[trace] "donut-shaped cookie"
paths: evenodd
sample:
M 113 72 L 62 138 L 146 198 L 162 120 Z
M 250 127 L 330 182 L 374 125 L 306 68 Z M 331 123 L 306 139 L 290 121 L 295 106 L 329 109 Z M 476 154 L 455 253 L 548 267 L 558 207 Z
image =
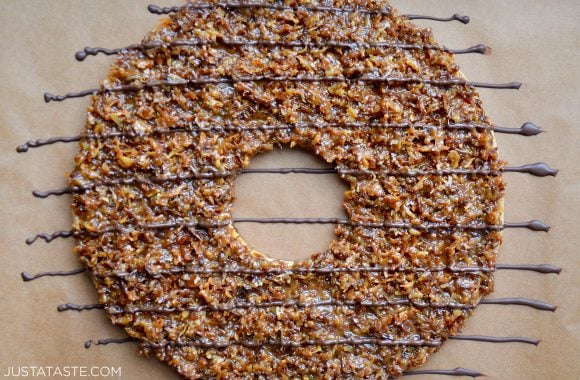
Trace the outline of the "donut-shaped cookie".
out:
M 382 0 L 313 2 L 302 0 L 262 6 L 227 6 L 222 3 L 190 3 L 171 15 L 138 46 L 121 52 L 98 94 L 93 95 L 84 133 L 99 137 L 82 140 L 69 185 L 82 190 L 73 196 L 74 229 L 79 231 L 76 250 L 92 278 L 111 321 L 141 343 L 141 351 L 168 363 L 186 378 L 390 378 L 421 364 L 460 328 L 477 304 L 493 287 L 492 269 L 501 237 L 503 182 L 492 130 L 475 89 L 460 73 L 452 54 L 436 43 L 428 30 L 417 28 Z M 231 216 L 235 178 L 254 156 L 277 146 L 300 147 L 334 165 L 349 187 L 343 202 L 349 220 L 323 221 L 336 223 L 335 239 L 327 250 L 297 262 L 273 260 L 252 249 L 237 233 Z

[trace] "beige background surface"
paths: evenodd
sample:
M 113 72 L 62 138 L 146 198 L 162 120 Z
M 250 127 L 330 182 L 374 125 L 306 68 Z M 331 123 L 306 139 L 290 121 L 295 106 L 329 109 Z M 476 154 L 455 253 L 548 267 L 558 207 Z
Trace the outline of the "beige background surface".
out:
M 579 379 L 580 325 L 578 259 L 580 240 L 577 227 L 580 211 L 580 124 L 580 54 L 580 2 L 540 0 L 532 1 L 475 0 L 467 1 L 397 0 L 393 2 L 405 12 L 446 16 L 456 13 L 471 15 L 472 24 L 420 22 L 433 28 L 439 41 L 450 47 L 466 47 L 483 42 L 493 47 L 493 56 L 468 55 L 457 58 L 464 72 L 472 80 L 496 82 L 522 81 L 526 85 L 519 91 L 480 91 L 490 117 L 501 126 L 517 127 L 530 119 L 550 132 L 531 138 L 501 135 L 497 137 L 502 157 L 514 165 L 544 161 L 562 170 L 558 178 L 541 179 L 519 174 L 507 174 L 506 221 L 520 221 L 539 218 L 554 226 L 549 234 L 508 230 L 499 263 L 552 263 L 565 268 L 560 276 L 508 271 L 498 272 L 495 297 L 522 296 L 546 300 L 560 306 L 555 314 L 511 306 L 481 306 L 467 324 L 463 333 L 527 336 L 543 339 L 538 347 L 516 344 L 497 344 L 451 341 L 426 364 L 425 368 L 451 368 L 459 366 L 482 371 L 491 379 Z M 64 174 L 70 169 L 77 144 L 55 145 L 17 155 L 15 147 L 29 139 L 79 133 L 88 99 L 75 99 L 63 103 L 45 104 L 41 96 L 44 91 L 59 93 L 93 87 L 104 76 L 112 58 L 99 56 L 77 64 L 72 55 L 84 45 L 118 47 L 139 41 L 146 32 L 157 24 L 157 18 L 146 11 L 147 0 L 0 0 L 0 135 L 1 285 L 0 330 L 0 376 L 11 366 L 121 366 L 124 379 L 155 378 L 177 379 L 173 371 L 153 360 L 137 357 L 135 345 L 102 346 L 84 350 L 84 340 L 123 336 L 123 332 L 112 327 L 102 311 L 57 313 L 56 306 L 63 302 L 91 303 L 97 300 L 89 280 L 83 276 L 41 279 L 23 284 L 18 273 L 73 269 L 80 265 L 71 252 L 73 241 L 63 240 L 26 247 L 24 239 L 40 231 L 52 232 L 70 226 L 69 197 L 34 199 L 30 190 L 57 188 L 65 184 Z M 303 179 L 248 176 L 238 189 L 243 199 L 235 211 L 242 215 L 254 211 L 261 216 L 340 216 L 340 190 L 324 195 L 324 190 L 336 187 L 337 180 L 330 177 L 313 184 Z M 245 231 L 241 232 L 251 243 L 269 252 L 308 254 L 309 248 L 328 244 L 328 229 L 309 234 L 307 230 Z M 276 199 L 257 201 L 247 189 L 248 181 L 270 181 L 262 186 L 290 189 L 293 201 L 275 209 Z M 301 155 L 273 155 L 260 159 L 260 165 L 305 166 L 318 163 Z M 271 238 L 285 233 L 294 239 L 282 241 Z M 158 1 L 162 5 L 174 5 L 172 0 Z

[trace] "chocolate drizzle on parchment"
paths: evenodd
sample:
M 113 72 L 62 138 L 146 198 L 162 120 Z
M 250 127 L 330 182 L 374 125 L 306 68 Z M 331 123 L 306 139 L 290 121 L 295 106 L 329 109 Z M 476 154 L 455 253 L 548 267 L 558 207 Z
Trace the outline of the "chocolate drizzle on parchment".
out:
M 130 45 L 119 48 L 86 47 L 82 50 L 75 53 L 75 59 L 80 62 L 85 60 L 88 56 L 95 56 L 99 54 L 108 55 L 114 55 L 128 51 L 145 51 L 154 49 L 178 47 L 195 47 L 212 46 L 235 47 L 245 46 L 264 47 L 274 47 L 308 49 L 334 48 L 354 50 L 359 49 L 377 49 L 426 50 L 442 51 L 454 54 L 476 54 L 487 55 L 491 54 L 492 49 L 486 45 L 478 44 L 467 48 L 459 49 L 453 49 L 442 46 L 425 44 L 407 44 L 396 42 L 383 41 L 377 42 L 337 41 L 330 40 L 322 42 L 314 41 L 280 41 L 258 40 L 248 40 L 221 38 L 215 41 L 209 40 L 176 40 L 169 42 L 150 42 Z
M 546 232 L 550 231 L 550 226 L 539 220 L 533 220 L 526 222 L 495 224 L 465 224 L 431 223 L 416 224 L 405 222 L 381 222 L 377 223 L 357 222 L 335 218 L 235 218 L 230 221 L 217 222 L 205 221 L 192 222 L 188 221 L 174 221 L 163 223 L 158 223 L 124 226 L 110 226 L 97 231 L 75 230 L 63 230 L 52 233 L 41 233 L 26 239 L 26 244 L 31 245 L 39 239 L 49 243 L 58 238 L 65 238 L 87 236 L 95 237 L 110 233 L 125 233 L 130 231 L 149 230 L 163 230 L 175 228 L 195 228 L 205 229 L 224 228 L 237 223 L 277 224 L 313 224 L 324 225 L 330 224 L 373 229 L 402 229 L 424 231 L 440 230 L 446 232 L 459 230 L 474 231 L 502 231 L 506 229 L 527 229 L 537 232 Z
M 540 340 L 526 337 L 502 337 L 482 335 L 457 335 L 447 338 L 451 340 L 474 341 L 478 342 L 499 343 L 518 343 L 529 344 L 537 346 L 540 342 Z M 131 343 L 148 344 L 146 343 L 141 343 L 137 340 L 129 337 L 130 338 L 114 338 L 100 339 L 96 341 L 91 340 L 87 340 L 84 345 L 86 349 L 99 345 L 120 344 Z M 224 348 L 222 347 L 209 347 L 212 348 Z M 389 341 L 393 344 L 397 342 Z
M 335 123 L 318 122 L 314 123 L 299 123 L 291 125 L 257 125 L 251 126 L 229 125 L 217 125 L 207 126 L 193 125 L 188 128 L 158 129 L 153 129 L 149 132 L 116 132 L 96 134 L 82 134 L 75 136 L 61 136 L 44 139 L 30 140 L 16 148 L 17 153 L 25 153 L 30 149 L 58 143 L 69 143 L 84 140 L 105 140 L 113 138 L 141 138 L 154 135 L 164 135 L 182 133 L 193 133 L 198 131 L 209 132 L 228 132 L 284 130 L 305 129 L 346 128 L 409 129 L 418 129 L 433 130 L 439 128 L 452 130 L 492 130 L 497 133 L 514 134 L 525 136 L 534 136 L 544 132 L 541 128 L 530 122 L 526 122 L 519 128 L 510 128 L 473 123 L 450 124 L 444 125 L 431 125 L 420 123 Z
M 112 187 L 122 185 L 153 184 L 158 184 L 166 182 L 176 182 L 192 180 L 222 178 L 244 174 L 333 174 L 357 176 L 374 176 L 378 175 L 402 177 L 414 177 L 426 175 L 448 176 L 453 175 L 480 175 L 497 176 L 507 172 L 528 174 L 539 177 L 556 176 L 559 171 L 542 162 L 512 167 L 505 167 L 499 170 L 481 169 L 451 169 L 394 171 L 377 169 L 373 170 L 364 170 L 340 168 L 265 168 L 243 169 L 236 171 L 191 172 L 161 177 L 142 177 L 120 178 L 90 183 L 80 186 L 67 187 L 45 191 L 35 190 L 31 193 L 38 198 L 47 198 L 51 196 L 80 193 L 100 187 Z
M 269 276 L 299 274 L 299 275 L 310 274 L 357 273 L 410 273 L 441 272 L 446 271 L 454 273 L 489 273 L 501 270 L 529 271 L 544 274 L 559 274 L 563 269 L 549 264 L 498 264 L 494 267 L 462 266 L 439 266 L 427 268 L 419 267 L 341 267 L 294 267 L 274 269 L 257 269 L 234 267 L 211 268 L 195 267 L 184 267 L 178 266 L 165 269 L 135 271 L 122 271 L 103 273 L 91 273 L 96 277 L 106 277 L 110 276 L 120 278 L 144 274 L 156 278 L 166 275 L 177 275 L 182 274 L 205 275 L 219 274 L 224 275 L 234 275 Z M 53 277 L 73 275 L 87 272 L 83 267 L 70 271 L 61 271 L 43 272 L 33 275 L 25 272 L 21 274 L 24 281 L 29 281 L 48 276 Z
M 428 308 L 451 309 L 474 309 L 479 305 L 515 305 L 529 307 L 537 310 L 554 312 L 558 307 L 541 300 L 537 300 L 520 297 L 516 297 L 493 299 L 482 299 L 479 304 L 448 302 L 434 302 L 426 300 L 418 300 L 400 297 L 390 300 L 368 301 L 338 300 L 334 299 L 304 302 L 297 300 L 290 300 L 266 302 L 242 302 L 222 304 L 209 304 L 178 307 L 144 306 L 127 306 L 92 304 L 80 305 L 68 303 L 57 306 L 57 311 L 81 311 L 95 309 L 105 309 L 110 315 L 142 313 L 172 313 L 186 311 L 193 312 L 214 311 L 221 312 L 242 309 L 264 309 L 282 307 L 303 309 L 317 307 L 354 307 L 381 308 L 404 305 L 411 306 L 420 309 Z
M 152 4 L 148 6 L 148 11 L 154 14 L 162 15 L 179 12 L 186 9 L 191 10 L 213 10 L 218 8 L 227 9 L 253 9 L 260 8 L 281 11 L 325 12 L 330 13 L 357 13 L 391 15 L 391 8 L 387 7 L 380 9 L 373 9 L 358 7 L 343 7 L 321 6 L 300 6 L 302 5 L 293 6 L 271 3 L 250 1 L 248 2 L 225 2 L 219 2 L 211 4 L 205 3 L 188 3 L 182 6 L 162 7 Z
M 349 83 L 364 82 L 383 83 L 391 86 L 395 86 L 419 84 L 425 84 L 438 87 L 465 86 L 480 88 L 496 89 L 519 90 L 523 84 L 519 82 L 501 83 L 490 83 L 469 81 L 460 78 L 450 79 L 428 79 L 417 77 L 373 76 L 361 76 L 354 78 L 350 78 L 342 76 L 265 76 L 231 77 L 212 77 L 192 79 L 174 80 L 160 80 L 141 83 L 115 86 L 106 86 L 74 92 L 70 92 L 63 95 L 57 95 L 46 92 L 44 96 L 45 103 L 53 102 L 60 102 L 68 99 L 85 97 L 91 95 L 118 92 L 133 92 L 155 88 L 164 87 L 172 87 L 176 86 L 181 87 L 214 84 L 229 84 L 253 82 L 311 82 L 315 83 L 330 82 L 342 82 Z

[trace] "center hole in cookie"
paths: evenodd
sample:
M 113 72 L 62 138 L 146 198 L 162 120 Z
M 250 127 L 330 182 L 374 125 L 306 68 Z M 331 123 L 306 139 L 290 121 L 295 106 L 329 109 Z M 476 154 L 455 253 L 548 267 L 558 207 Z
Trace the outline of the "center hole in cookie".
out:
M 256 218 L 336 218 L 347 219 L 342 204 L 347 185 L 335 174 L 259 174 L 247 173 L 238 176 L 235 183 L 235 199 L 233 205 L 233 218 L 249 217 Z M 241 236 L 251 248 L 273 259 L 299 261 L 307 258 L 314 254 L 328 249 L 334 237 L 335 225 L 303 224 L 273 224 L 239 223 L 235 226 Z M 276 150 L 254 157 L 249 168 L 334 168 L 314 154 L 297 149 L 284 148 Z

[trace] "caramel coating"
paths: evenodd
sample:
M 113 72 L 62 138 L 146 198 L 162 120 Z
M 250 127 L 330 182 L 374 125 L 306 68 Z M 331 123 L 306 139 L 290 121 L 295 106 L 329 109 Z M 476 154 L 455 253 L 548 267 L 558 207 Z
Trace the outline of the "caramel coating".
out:
M 440 306 L 450 303 L 475 306 L 493 287 L 493 273 L 441 271 L 378 273 L 272 273 L 266 274 L 180 273 L 151 276 L 151 272 L 178 267 L 211 268 L 235 267 L 256 269 L 341 267 L 430 268 L 442 266 L 493 266 L 501 239 L 500 231 L 386 229 L 342 225 L 335 227 L 336 236 L 329 249 L 301 262 L 274 261 L 248 247 L 231 224 L 209 228 L 142 228 L 138 226 L 178 221 L 220 223 L 231 220 L 234 176 L 162 182 L 142 181 L 133 185 L 99 186 L 73 196 L 74 228 L 95 233 L 111 226 L 123 231 L 81 236 L 75 250 L 92 275 L 101 304 L 119 306 L 124 312 L 110 314 L 111 320 L 143 343 L 141 351 L 165 361 L 186 378 L 390 378 L 421 364 L 450 336 L 459 330 L 472 309 Z M 84 133 L 145 132 L 155 129 L 187 128 L 190 132 L 82 140 L 70 186 L 120 178 L 156 178 L 193 172 L 236 171 L 248 166 L 251 158 L 276 146 L 301 147 L 342 169 L 372 170 L 501 169 L 492 131 L 409 128 L 332 127 L 267 130 L 199 130 L 209 126 L 293 125 L 306 122 L 335 123 L 422 123 L 432 125 L 475 122 L 490 126 L 475 88 L 466 85 L 442 86 L 420 83 L 356 82 L 361 75 L 442 79 L 463 78 L 450 53 L 434 49 L 366 48 L 299 48 L 260 46 L 220 46 L 220 39 L 307 41 L 383 41 L 437 45 L 429 31 L 418 28 L 394 11 L 390 15 L 361 13 L 309 12 L 301 10 L 227 9 L 220 7 L 204 10 L 183 9 L 165 20 L 143 42 L 199 39 L 217 41 L 217 45 L 128 51 L 121 53 L 102 86 L 121 86 L 169 79 L 177 84 L 126 92 L 107 92 L 93 95 Z M 424 174 L 412 177 L 389 176 L 378 172 L 371 175 L 341 175 L 351 188 L 345 195 L 344 206 L 350 221 L 368 223 L 393 222 L 501 225 L 504 184 L 501 175 L 446 175 Z M 185 80 L 213 77 L 304 76 L 346 76 L 347 82 L 264 81 L 179 85 Z M 200 305 L 261 304 L 279 301 L 297 301 L 297 305 L 193 311 L 183 310 Z M 327 344 L 315 343 L 366 339 L 431 342 L 435 345 Z M 388 6 L 386 0 L 331 1 L 319 4 L 376 9 Z M 131 307 L 170 307 L 168 312 L 150 311 L 131 312 Z M 395 300 L 410 302 L 376 307 L 363 303 Z M 307 304 L 328 300 L 344 302 L 339 305 L 313 306 Z M 130 272 L 126 277 L 106 275 L 116 271 Z M 225 343 L 222 348 L 198 343 Z M 286 4 L 318 4 L 300 0 Z

